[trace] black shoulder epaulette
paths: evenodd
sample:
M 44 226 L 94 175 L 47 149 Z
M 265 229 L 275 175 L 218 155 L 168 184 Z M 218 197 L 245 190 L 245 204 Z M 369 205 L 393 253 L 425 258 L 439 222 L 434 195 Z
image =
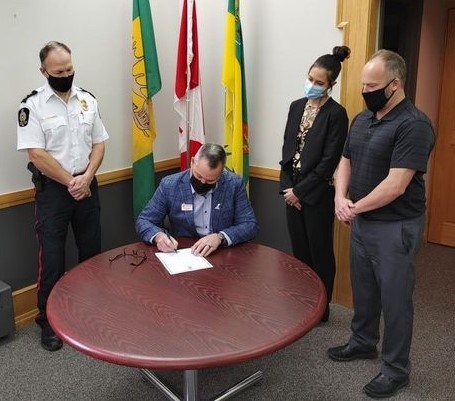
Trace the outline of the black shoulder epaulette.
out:
M 80 87 L 79 88 L 80 90 L 89 94 L 94 98 L 96 99 L 96 97 L 90 92 Z
M 35 90 L 34 90 L 24 98 L 21 102 L 21 103 L 25 103 L 28 99 L 29 98 L 37 94 L 38 92 Z

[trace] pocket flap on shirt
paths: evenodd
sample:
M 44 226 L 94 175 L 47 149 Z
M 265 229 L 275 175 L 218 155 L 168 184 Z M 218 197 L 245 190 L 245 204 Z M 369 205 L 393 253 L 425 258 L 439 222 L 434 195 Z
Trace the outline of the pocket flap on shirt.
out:
M 82 112 L 83 118 L 83 123 L 93 125 L 95 117 L 95 112 L 89 111 L 85 112 Z
M 45 118 L 41 120 L 41 126 L 43 130 L 44 131 L 58 128 L 58 127 L 66 125 L 66 123 L 65 119 L 61 116 L 51 116 Z

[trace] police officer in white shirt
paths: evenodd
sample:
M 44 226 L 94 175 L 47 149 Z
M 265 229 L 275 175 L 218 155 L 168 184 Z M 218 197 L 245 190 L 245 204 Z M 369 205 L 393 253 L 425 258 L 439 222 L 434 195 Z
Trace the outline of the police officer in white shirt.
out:
M 53 41 L 46 44 L 39 53 L 41 64 L 40 71 L 47 81 L 45 85 L 35 90 L 22 101 L 18 112 L 17 135 L 17 149 L 28 152 L 30 162 L 28 167 L 33 173 L 32 178 L 36 188 L 35 227 L 39 246 L 38 257 L 38 305 L 39 313 L 35 320 L 41 328 L 41 345 L 47 350 L 54 351 L 62 348 L 62 342 L 55 334 L 49 325 L 46 316 L 46 302 L 52 288 L 65 271 L 65 244 L 68 227 L 71 223 L 78 250 L 80 262 L 100 252 L 101 246 L 100 207 L 97 182 L 95 175 L 103 159 L 105 148 L 104 141 L 109 138 L 100 117 L 96 100 L 92 94 L 73 85 L 74 71 L 70 49 L 63 43 Z

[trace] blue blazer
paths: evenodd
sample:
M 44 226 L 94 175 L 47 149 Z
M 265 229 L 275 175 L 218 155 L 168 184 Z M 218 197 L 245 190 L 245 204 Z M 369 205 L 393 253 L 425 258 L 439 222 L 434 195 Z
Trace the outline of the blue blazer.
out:
M 152 237 L 163 230 L 164 219 L 168 217 L 170 225 L 170 234 L 176 237 L 199 237 L 194 224 L 193 197 L 190 181 L 190 169 L 186 171 L 170 175 L 163 178 L 150 201 L 149 201 L 136 220 L 136 231 L 143 241 L 149 243 Z M 241 177 L 228 171 L 224 171 L 212 193 L 211 220 L 211 231 L 215 233 L 221 231 L 225 232 L 232 242 L 232 245 L 253 239 L 256 235 L 258 230 L 258 225 Z

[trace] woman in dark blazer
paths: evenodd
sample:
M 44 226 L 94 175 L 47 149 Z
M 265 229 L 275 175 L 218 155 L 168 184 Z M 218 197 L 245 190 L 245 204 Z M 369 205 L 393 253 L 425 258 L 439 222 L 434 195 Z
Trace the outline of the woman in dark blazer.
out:
M 327 296 L 327 306 L 321 321 L 327 321 L 329 316 L 329 304 L 331 300 L 336 267 L 333 246 L 334 198 L 333 175 L 339 161 L 348 130 L 348 119 L 346 109 L 329 96 L 341 69 L 341 62 L 350 55 L 350 49 L 344 46 L 334 48 L 332 53 L 321 56 L 310 67 L 304 89 L 304 97 L 291 103 L 284 135 L 282 151 L 280 182 L 280 191 L 286 203 L 287 224 L 294 256 L 313 268 L 325 285 Z

